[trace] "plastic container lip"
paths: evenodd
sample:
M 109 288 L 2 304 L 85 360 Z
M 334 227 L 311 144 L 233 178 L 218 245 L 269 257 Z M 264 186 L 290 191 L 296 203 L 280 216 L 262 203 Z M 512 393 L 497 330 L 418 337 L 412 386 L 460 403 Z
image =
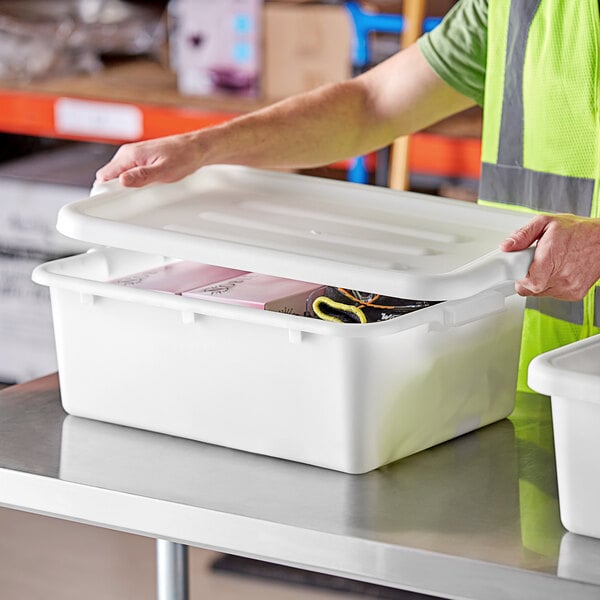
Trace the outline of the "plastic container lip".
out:
M 533 390 L 546 395 L 600 403 L 600 348 L 600 335 L 596 335 L 545 353 L 534 358 L 529 365 L 528 374 L 528 384 Z
M 307 333 L 353 338 L 378 337 L 384 335 L 391 335 L 421 326 L 448 328 L 448 315 L 452 316 L 456 311 L 463 313 L 466 302 L 480 302 L 485 307 L 485 300 L 494 297 L 499 299 L 511 294 L 506 285 L 487 290 L 466 301 L 462 299 L 435 304 L 389 320 L 361 324 L 328 322 L 318 319 L 214 302 L 210 300 L 161 293 L 149 290 L 117 285 L 110 281 L 113 275 L 105 270 L 107 262 L 116 263 L 120 257 L 134 252 L 113 248 L 92 250 L 87 253 L 51 261 L 37 266 L 32 273 L 33 281 L 56 290 L 66 290 L 78 293 L 83 297 L 97 297 L 167 308 L 191 315 L 208 316 L 258 323 L 263 325 Z M 486 316 L 489 311 L 485 310 L 475 320 Z M 170 260 L 162 257 L 153 257 L 164 260 L 167 264 Z M 494 313 L 493 306 L 488 314 Z
M 512 231 L 530 219 L 528 215 L 435 197 L 319 178 L 266 171 L 236 166 L 215 165 L 203 168 L 179 182 L 134 189 L 121 187 L 116 180 L 94 186 L 94 197 L 70 204 L 59 212 L 57 228 L 67 236 L 97 244 L 154 254 L 163 254 L 189 260 L 294 279 L 406 298 L 437 301 L 465 298 L 505 281 L 513 281 L 525 275 L 533 255 L 533 249 L 508 254 L 498 250 L 498 243 Z
M 440 309 L 438 304 L 395 319 L 385 321 L 362 324 L 335 323 L 293 315 L 267 311 L 262 311 L 247 307 L 219 303 L 209 300 L 176 295 L 168 295 L 149 290 L 120 286 L 108 281 L 96 281 L 69 274 L 68 262 L 86 257 L 79 255 L 48 262 L 38 266 L 33 271 L 32 278 L 36 283 L 56 289 L 73 291 L 81 294 L 131 302 L 139 304 L 163 307 L 193 314 L 259 323 L 268 326 L 323 335 L 333 335 L 337 337 L 367 337 L 393 334 L 434 320 Z

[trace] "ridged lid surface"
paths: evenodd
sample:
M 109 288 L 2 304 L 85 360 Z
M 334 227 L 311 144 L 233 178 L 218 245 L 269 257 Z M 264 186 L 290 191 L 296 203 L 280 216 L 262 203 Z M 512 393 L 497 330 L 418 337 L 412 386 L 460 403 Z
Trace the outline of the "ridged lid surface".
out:
M 464 298 L 503 282 L 524 277 L 532 257 L 532 250 L 505 254 L 497 249 L 501 240 L 529 220 L 530 215 L 437 197 L 319 178 L 231 166 L 206 166 L 180 182 L 125 189 L 114 182 L 99 187 L 91 198 L 67 205 L 60 211 L 57 227 L 63 234 L 92 243 L 157 254 L 330 285 L 400 297 L 437 300 Z

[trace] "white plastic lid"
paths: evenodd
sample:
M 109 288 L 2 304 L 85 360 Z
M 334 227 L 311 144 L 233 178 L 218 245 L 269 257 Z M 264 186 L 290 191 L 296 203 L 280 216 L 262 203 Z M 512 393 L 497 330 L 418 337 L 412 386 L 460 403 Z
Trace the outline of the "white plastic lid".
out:
M 600 402 L 600 335 L 595 335 L 586 339 L 575 342 L 537 356 L 531 361 L 528 371 L 528 385 L 537 392 L 551 396 L 585 399 Z
M 496 285 L 525 276 L 534 250 L 506 253 L 497 250 L 501 240 L 529 220 L 530 215 L 431 196 L 333 180 L 232 166 L 217 165 L 203 168 L 177 183 L 151 185 L 137 189 L 120 187 L 113 181 L 91 198 L 67 205 L 59 212 L 57 228 L 62 234 L 88 242 L 301 280 L 407 298 L 431 300 L 447 300 L 467 297 Z

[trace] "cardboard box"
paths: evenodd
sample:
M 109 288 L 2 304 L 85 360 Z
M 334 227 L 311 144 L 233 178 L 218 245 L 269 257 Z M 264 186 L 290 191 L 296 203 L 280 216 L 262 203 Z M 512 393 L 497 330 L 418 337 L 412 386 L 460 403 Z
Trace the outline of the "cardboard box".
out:
M 115 148 L 105 144 L 72 143 L 37 152 L 0 164 L 0 188 L 2 192 L 2 209 L 0 213 L 0 381 L 19 383 L 55 371 L 57 367 L 49 297 L 46 291 L 31 282 L 31 272 L 37 264 L 49 258 L 86 251 L 91 245 L 65 237 L 56 231 L 57 214 L 63 205 L 87 197 L 97 171 L 115 153 Z
M 346 10 L 340 6 L 279 4 L 265 4 L 264 11 L 264 52 L 262 82 L 262 96 L 268 99 L 278 99 L 309 90 L 324 84 L 342 81 L 351 77 L 351 22 Z
M 221 93 L 229 93 L 242 96 L 257 96 L 259 91 L 260 53 L 262 0 L 177 0 L 169 5 L 169 43 L 171 51 L 171 64 L 177 75 L 178 89 L 182 94 L 197 95 L 211 95 Z
M 310 295 L 324 287 L 316 284 L 254 273 L 246 273 L 246 274 L 228 279 L 215 284 L 202 287 L 187 291 L 183 295 L 188 297 L 212 300 L 229 304 L 233 304 L 288 314 L 303 315 L 307 312 L 307 301 Z
M 55 227 L 58 211 L 63 205 L 87 197 L 97 170 L 111 158 L 115 151 L 114 147 L 108 145 L 75 143 L 21 157 L 0 165 L 0 188 L 2 192 L 2 209 L 0 213 L 0 252 L 20 254 L 41 253 L 50 257 L 80 252 L 86 249 L 91 245 L 75 241 L 59 234 Z
M 53 372 L 57 369 L 49 294 L 48 290 L 34 284 L 31 280 L 31 271 L 40 263 L 39 259 L 0 254 L 0 341 L 0 381 L 10 383 L 20 383 Z
M 179 294 L 201 286 L 205 286 L 234 277 L 246 274 L 244 271 L 186 261 L 180 261 L 116 279 L 112 282 L 126 286 L 175 294 Z

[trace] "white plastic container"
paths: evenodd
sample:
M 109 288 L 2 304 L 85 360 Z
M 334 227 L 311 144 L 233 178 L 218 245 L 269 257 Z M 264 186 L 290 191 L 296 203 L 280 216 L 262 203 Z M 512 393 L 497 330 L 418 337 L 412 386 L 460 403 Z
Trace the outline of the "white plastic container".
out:
M 180 182 L 127 190 L 108 185 L 109 191 L 66 207 L 59 216 L 58 230 L 79 239 L 116 246 L 40 265 L 33 278 L 51 289 L 62 399 L 66 411 L 74 415 L 151 430 L 354 473 L 365 472 L 507 416 L 513 408 L 524 300 L 514 294 L 513 281 L 526 273 L 532 252 L 506 254 L 496 250 L 500 240 L 527 220 L 527 216 L 444 199 L 310 177 L 253 170 L 240 167 L 206 167 Z M 173 257 L 296 279 L 408 298 L 447 301 L 388 321 L 361 325 L 336 323 L 118 286 L 108 281 L 173 261 Z
M 600 479 L 598 475 L 600 463 L 600 337 L 596 335 L 543 354 L 537 357 L 529 364 L 528 385 L 537 392 L 551 396 L 553 427 L 561 521 L 568 530 L 574 533 L 600 538 Z

